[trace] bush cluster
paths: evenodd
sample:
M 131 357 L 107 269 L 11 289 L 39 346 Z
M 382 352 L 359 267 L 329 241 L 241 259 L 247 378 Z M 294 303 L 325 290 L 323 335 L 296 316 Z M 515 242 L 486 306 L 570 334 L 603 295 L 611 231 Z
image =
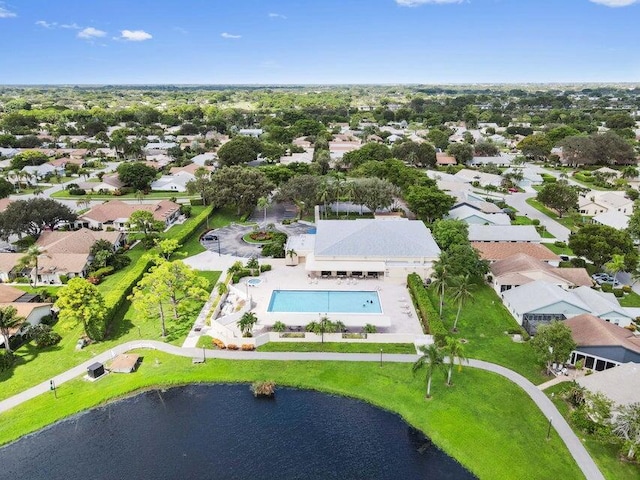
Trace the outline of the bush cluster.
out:
M 407 285 L 416 308 L 420 317 L 424 332 L 433 335 L 435 340 L 438 344 L 443 341 L 447 334 L 446 330 L 438 312 L 433 305 L 421 278 L 417 273 L 411 273 L 407 279 Z

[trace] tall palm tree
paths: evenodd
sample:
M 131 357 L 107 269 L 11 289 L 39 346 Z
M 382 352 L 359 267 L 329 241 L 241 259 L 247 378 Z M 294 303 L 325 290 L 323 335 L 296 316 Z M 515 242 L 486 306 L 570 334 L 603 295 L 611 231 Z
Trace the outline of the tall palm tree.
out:
M 443 354 L 435 344 L 432 344 L 427 347 L 425 346 L 420 346 L 419 348 L 422 354 L 412 366 L 412 370 L 414 374 L 418 371 L 424 368 L 426 369 L 426 399 L 431 397 L 431 390 L 432 376 L 435 370 L 442 367 L 443 363 Z
M 442 315 L 445 291 L 449 284 L 449 281 L 447 275 L 447 270 L 449 259 L 446 252 L 442 252 L 438 260 L 434 264 L 434 280 L 433 285 L 439 293 L 439 313 L 441 317 Z
M 24 318 L 17 315 L 17 311 L 14 307 L 10 306 L 0 307 L 0 334 L 2 335 L 6 352 L 11 354 L 11 349 L 9 343 L 10 330 L 22 324 L 25 320 Z
M 452 373 L 455 361 L 457 360 L 459 364 L 460 368 L 462 368 L 462 362 L 468 362 L 467 358 L 465 357 L 464 346 L 460 340 L 456 338 L 452 337 L 446 337 L 445 351 L 448 357 L 449 363 L 447 377 L 447 385 L 451 386 Z
M 34 268 L 35 273 L 33 276 L 33 287 L 36 288 L 37 286 L 38 272 L 38 260 L 41 255 L 45 252 L 36 245 L 32 245 L 24 254 L 19 260 L 18 264 L 23 268 L 32 267 Z
M 266 225 L 266 220 L 267 210 L 268 206 L 269 208 L 270 202 L 268 198 L 263 196 L 259 198 L 257 202 L 257 206 L 259 209 L 263 209 L 264 215 L 263 221 L 263 225 Z
M 327 203 L 330 197 L 331 193 L 331 187 L 329 183 L 324 178 L 320 185 L 319 190 L 319 200 L 323 203 L 324 207 L 324 217 L 326 220 L 328 214 Z
M 458 303 L 458 307 L 456 317 L 454 322 L 453 331 L 457 331 L 457 322 L 458 322 L 462 307 L 466 302 L 468 300 L 472 299 L 475 285 L 471 282 L 469 274 L 457 277 L 453 286 L 453 300 Z
M 356 192 L 356 183 L 353 181 L 347 181 L 344 185 L 344 189 L 345 193 L 347 196 L 349 203 L 352 203 L 353 197 L 355 196 Z M 349 216 L 350 210 L 348 210 L 347 213 L 347 217 Z

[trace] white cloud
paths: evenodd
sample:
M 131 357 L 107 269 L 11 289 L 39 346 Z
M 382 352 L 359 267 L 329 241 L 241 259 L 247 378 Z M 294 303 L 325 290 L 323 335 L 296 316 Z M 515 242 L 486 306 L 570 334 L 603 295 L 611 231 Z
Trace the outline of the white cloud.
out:
M 106 35 L 106 32 L 95 28 L 93 27 L 87 27 L 80 31 L 77 35 L 78 38 L 87 39 L 91 39 L 103 37 Z
M 44 28 L 48 28 L 47 29 L 56 27 L 58 23 L 54 22 L 50 23 L 43 20 L 40 20 L 35 22 L 36 25 L 41 26 Z
M 122 30 L 120 39 L 131 41 L 144 41 L 153 38 L 152 35 L 142 30 Z
M 399 6 L 410 7 L 414 7 L 426 4 L 444 4 L 461 3 L 465 0 L 395 0 Z
M 593 3 L 599 4 L 610 7 L 620 7 L 629 6 L 640 2 L 640 0 L 589 0 Z
M 236 35 L 225 32 L 224 31 L 221 35 L 222 38 L 231 39 L 238 39 L 242 37 L 241 35 Z
M 287 17 L 285 15 L 277 13 L 270 13 L 269 12 L 268 17 L 273 18 L 287 19 Z
M 12 18 L 17 16 L 17 14 L 1 6 L 0 7 L 0 18 Z
M 61 23 L 60 28 L 67 29 L 75 29 L 80 30 L 83 28 L 75 23 L 71 23 L 73 24 L 62 24 Z M 54 24 L 55 26 L 55 23 Z

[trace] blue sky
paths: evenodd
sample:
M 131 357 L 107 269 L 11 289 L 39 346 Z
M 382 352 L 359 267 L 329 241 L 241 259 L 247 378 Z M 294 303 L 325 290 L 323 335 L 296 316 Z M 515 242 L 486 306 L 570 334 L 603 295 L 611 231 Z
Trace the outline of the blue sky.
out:
M 637 31 L 640 20 L 640 0 L 181 0 L 0 0 L 0 84 L 63 84 L 180 83 L 194 84 L 335 83 L 628 82 L 640 81 L 640 52 Z

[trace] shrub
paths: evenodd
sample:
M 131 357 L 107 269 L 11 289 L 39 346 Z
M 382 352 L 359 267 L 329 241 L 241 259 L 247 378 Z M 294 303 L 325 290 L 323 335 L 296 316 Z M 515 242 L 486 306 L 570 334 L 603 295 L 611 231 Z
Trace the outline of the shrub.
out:
M 610 293 L 612 293 L 613 289 L 613 287 L 611 284 L 607 283 L 603 283 L 601 286 L 603 292 Z
M 66 275 L 60 275 L 59 278 L 60 278 L 60 282 L 64 285 L 66 285 L 68 283 L 69 277 Z
M 255 345 L 251 344 L 242 344 L 240 348 L 243 351 L 251 351 L 255 350 Z
M 41 324 L 50 326 L 54 324 L 54 317 L 53 319 L 52 315 L 45 315 L 40 319 Z
M 252 270 L 244 268 L 243 269 L 233 274 L 232 278 L 232 282 L 233 284 L 237 284 L 241 278 L 247 277 L 249 276 L 253 276 Z
M 252 384 L 250 388 L 255 397 L 261 396 L 272 397 L 275 392 L 275 382 L 271 381 L 257 381 Z
M 261 265 L 260 266 L 260 272 L 264 272 L 271 271 L 272 267 L 270 264 L 263 264 Z
M 363 333 L 369 334 L 373 334 L 377 333 L 377 329 L 375 325 L 370 324 L 366 324 L 363 329 Z
M 622 291 L 627 294 L 632 292 L 632 288 L 628 285 L 623 285 L 622 287 Z
M 32 339 L 35 343 L 37 348 L 43 348 L 49 346 L 55 345 L 60 342 L 62 337 L 56 332 L 54 332 L 50 326 L 45 324 L 39 324 L 29 328 L 27 334 L 28 338 Z
M 587 265 L 585 260 L 581 258 L 573 257 L 575 258 L 571 258 L 570 261 L 569 261 L 572 266 L 579 268 L 586 268 L 586 264 Z
M 225 349 L 226 347 L 224 343 L 220 340 L 216 338 L 212 338 L 212 342 L 216 348 L 221 349 Z
M 86 195 L 86 191 L 84 189 L 78 188 L 73 188 L 68 190 L 69 194 L 75 196 L 79 196 Z
M 191 199 L 190 201 L 190 205 L 193 206 L 200 206 L 204 205 L 203 201 L 200 197 L 200 199 Z
M 540 220 L 538 219 L 532 219 L 531 222 L 531 224 L 535 226 L 539 226 L 540 224 Z
M 113 273 L 114 271 L 114 267 L 110 266 L 106 266 L 106 267 L 101 268 L 94 271 L 90 273 L 90 276 L 100 279 Z
M 556 246 L 558 248 L 566 248 L 567 246 L 568 245 L 564 242 L 560 241 L 556 241 L 555 243 L 554 241 L 554 246 Z
M 427 290 L 424 286 L 422 279 L 418 274 L 413 273 L 408 276 L 407 283 L 413 302 L 416 307 L 422 323 L 423 329 L 426 333 L 433 335 L 436 343 L 439 344 L 443 342 L 447 332 L 437 311 L 434 307 L 432 303 Z
M 180 208 L 180 213 L 186 217 L 187 218 L 191 217 L 192 211 L 192 206 L 190 205 L 183 204 Z
M 228 344 L 227 347 L 228 350 L 237 350 L 240 348 L 235 344 Z
M 16 358 L 14 354 L 5 352 L 0 352 L 0 373 L 9 369 L 14 365 Z
M 285 331 L 286 329 L 286 325 L 281 321 L 276 321 L 273 326 L 272 329 L 272 331 L 281 333 Z
M 624 297 L 624 293 L 623 289 L 619 288 L 614 288 L 612 289 L 615 296 L 615 297 L 620 298 Z

